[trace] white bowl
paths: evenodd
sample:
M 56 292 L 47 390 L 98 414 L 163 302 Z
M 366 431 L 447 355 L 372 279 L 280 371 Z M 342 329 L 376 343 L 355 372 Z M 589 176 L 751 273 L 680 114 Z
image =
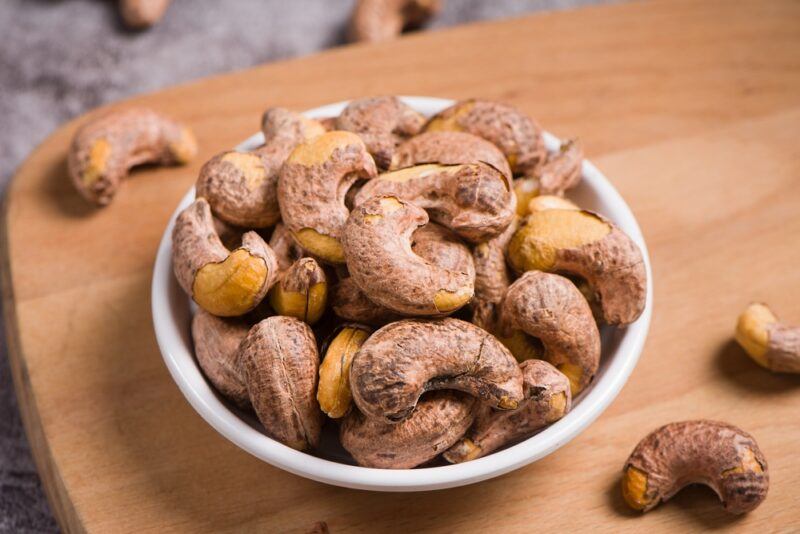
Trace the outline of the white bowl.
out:
M 603 214 L 614 222 L 638 244 L 643 254 L 648 276 L 646 309 L 637 321 L 625 328 L 604 328 L 602 332 L 602 362 L 593 383 L 575 400 L 572 410 L 562 419 L 527 440 L 482 458 L 461 464 L 402 470 L 388 470 L 362 467 L 342 462 L 352 462 L 338 444 L 331 426 L 323 433 L 322 454 L 329 459 L 294 450 L 266 436 L 254 416 L 239 410 L 220 396 L 206 380 L 194 358 L 190 330 L 192 304 L 173 276 L 171 257 L 171 235 L 176 215 L 193 201 L 194 189 L 190 190 L 181 201 L 166 228 L 157 254 L 152 285 L 152 311 L 156 337 L 165 362 L 173 378 L 191 405 L 217 431 L 244 450 L 277 467 L 307 478 L 344 487 L 381 491 L 416 491 L 440 489 L 470 484 L 509 472 L 546 456 L 574 438 L 600 415 L 617 396 L 638 361 L 648 330 L 652 312 L 652 277 L 648 253 L 639 227 L 630 209 L 612 185 L 595 166 L 586 160 L 583 164 L 583 181 L 569 196 L 581 206 Z M 431 115 L 451 105 L 452 100 L 424 97 L 404 97 L 404 102 L 426 115 Z M 319 118 L 339 115 L 346 101 L 309 110 L 306 116 Z M 251 150 L 263 143 L 263 135 L 259 132 L 243 142 L 237 149 Z M 560 143 L 553 135 L 544 134 L 548 149 L 555 150 Z

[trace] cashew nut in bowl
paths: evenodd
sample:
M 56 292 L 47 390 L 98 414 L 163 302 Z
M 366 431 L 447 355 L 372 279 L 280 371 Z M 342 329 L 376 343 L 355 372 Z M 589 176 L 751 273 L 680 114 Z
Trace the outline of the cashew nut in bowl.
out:
M 739 316 L 735 336 L 736 340 L 753 360 L 761 366 L 774 372 L 791 373 L 800 373 L 800 327 L 787 325 L 781 322 L 765 304 L 753 303 Z
M 582 147 L 577 140 L 568 140 L 562 144 L 557 152 L 549 154 L 545 162 L 533 171 L 538 181 L 540 194 L 547 195 L 563 196 L 566 191 L 574 187 L 580 182 L 582 175 L 583 152 Z
M 304 256 L 304 251 L 296 242 L 287 228 L 283 224 L 279 222 L 274 227 L 268 243 L 275 253 L 279 270 L 283 271 L 287 269 L 296 261 Z
M 495 332 L 497 309 L 511 282 L 505 257 L 509 241 L 518 228 L 518 217 L 514 217 L 511 224 L 498 236 L 477 245 L 473 249 L 473 257 L 475 268 L 475 294 L 470 304 L 472 311 L 472 322 L 490 332 Z
M 338 317 L 347 320 L 374 326 L 382 326 L 386 324 L 403 318 L 401 315 L 371 301 L 356 284 L 350 276 L 339 280 L 333 290 L 331 298 L 333 311 Z
M 304 450 L 316 447 L 319 442 L 323 417 L 316 399 L 317 376 L 319 363 L 316 343 L 313 333 L 307 324 L 293 317 L 274 316 L 266 319 L 253 326 L 241 345 L 241 364 L 251 404 L 269 436 L 294 449 Z
M 269 296 L 270 305 L 278 315 L 295 317 L 311 325 L 315 324 L 322 316 L 326 307 L 328 291 L 328 284 L 326 274 L 320 265 L 312 258 L 301 258 L 280 274 L 276 283 L 272 286 Z
M 254 309 L 263 299 L 277 278 L 277 261 L 273 252 L 258 234 L 252 231 L 243 234 L 241 247 L 230 252 L 221 242 L 216 232 L 209 205 L 205 199 L 199 198 L 177 216 L 172 236 L 173 267 L 178 282 L 200 307 L 217 316 L 238 316 Z
M 313 138 L 326 132 L 326 128 L 323 123 L 315 119 L 308 118 L 302 114 L 280 107 L 268 108 L 262 115 L 261 130 L 265 139 L 264 145 L 255 150 L 260 153 L 276 153 L 280 155 L 279 160 L 284 160 L 299 143 Z
M 242 408 L 248 408 L 250 404 L 247 388 L 239 363 L 239 346 L 249 331 L 250 325 L 239 318 L 222 318 L 213 315 L 199 308 L 193 318 L 191 328 L 197 362 L 205 375 L 216 389 L 223 395 Z
M 354 100 L 349 103 L 336 120 L 337 129 L 356 133 L 362 138 L 369 152 L 380 169 L 388 168 L 397 147 L 402 141 L 418 133 L 425 124 L 425 117 L 395 96 L 381 96 Z
M 333 335 L 332 339 L 325 349 L 322 363 L 319 369 L 319 382 L 317 392 L 317 399 L 323 412 L 332 418 L 337 419 L 345 416 L 352 405 L 352 397 L 349 380 L 349 374 L 352 360 L 358 350 L 370 335 L 371 331 L 368 327 L 352 323 L 340 326 Z
M 754 510 L 766 497 L 769 484 L 768 466 L 765 458 L 753 437 L 742 430 L 728 423 L 704 420 L 669 423 L 652 432 L 637 445 L 625 464 L 622 485 L 623 498 L 631 508 L 645 512 L 668 500 L 688 484 L 699 483 L 709 486 L 720 498 L 726 511 L 737 515 Z
M 344 263 L 344 256 L 340 240 L 342 228 L 347 219 L 349 212 L 344 202 L 348 189 L 359 179 L 369 179 L 376 175 L 375 165 L 362 140 L 355 133 L 332 130 L 298 145 L 289 156 L 281 169 L 278 184 L 278 198 L 283 222 L 300 245 L 314 256 L 330 263 Z
M 527 212 L 530 213 L 551 209 L 574 210 L 581 210 L 578 206 L 566 198 L 554 195 L 539 195 L 532 198 L 528 203 Z
M 410 417 L 420 397 L 426 390 L 455 389 L 477 397 L 492 407 L 503 410 L 515 409 L 523 399 L 522 374 L 516 361 L 504 346 L 484 330 L 470 323 L 456 319 L 446 318 L 432 321 L 409 319 L 392 323 L 378 330 L 361 346 L 352 363 L 350 373 L 350 385 L 356 406 L 367 418 L 378 418 L 392 424 Z
M 434 391 L 422 397 L 410 417 L 398 423 L 387 423 L 381 420 L 366 417 L 357 410 L 353 410 L 344 420 L 340 428 L 340 441 L 360 466 L 390 469 L 409 469 L 428 462 L 453 445 L 469 428 L 475 417 L 476 400 L 467 394 L 450 391 Z
M 342 242 L 350 275 L 369 300 L 399 314 L 436 316 L 451 313 L 467 303 L 473 295 L 474 271 L 466 272 L 442 267 L 414 253 L 411 247 L 412 233 L 428 222 L 427 214 L 419 207 L 392 197 L 373 197 L 353 211 L 345 224 Z
M 542 358 L 554 365 L 569 378 L 573 397 L 590 383 L 598 368 L 601 352 L 601 346 L 599 332 L 588 303 L 575 285 L 565 277 L 539 271 L 529 271 L 510 285 L 502 301 L 498 323 L 499 334 L 504 338 L 511 337 L 515 331 L 520 331 L 539 340 L 545 349 Z
M 512 442 L 529 437 L 539 430 L 560 419 L 570 410 L 571 404 L 570 384 L 567 377 L 550 364 L 541 360 L 527 360 L 520 365 L 523 374 L 525 398 L 516 410 L 506 411 L 496 411 L 485 405 L 479 407 L 475 421 L 465 436 L 444 453 L 444 458 L 451 463 L 459 463 L 482 457 Z
M 435 15 L 441 10 L 442 0 L 358 0 L 352 14 L 348 31 L 350 40 L 355 41 L 377 42 L 389 40 L 398 36 L 406 28 L 416 28 Z
M 600 215 L 587 211 L 551 209 L 531 213 L 509 243 L 508 258 L 513 268 L 519 272 L 534 270 L 575 274 L 585 279 L 598 296 L 605 320 L 608 324 L 625 325 L 635 321 L 644 310 L 646 298 L 646 271 L 641 251 L 634 241 L 612 223 Z
M 197 143 L 193 134 L 188 128 L 157 112 L 144 108 L 133 108 L 107 113 L 83 125 L 74 136 L 68 154 L 68 170 L 72 181 L 79 193 L 88 200 L 100 206 L 109 204 L 119 189 L 122 179 L 126 177 L 132 167 L 147 163 L 164 165 L 185 164 L 197 154 Z
M 505 177 L 501 172 L 485 163 L 451 165 L 425 164 L 384 173 L 364 184 L 354 199 L 356 207 L 373 196 L 386 195 L 410 202 L 427 210 L 432 220 L 452 230 L 461 237 L 476 244 L 500 234 L 510 223 L 514 216 L 513 194 Z

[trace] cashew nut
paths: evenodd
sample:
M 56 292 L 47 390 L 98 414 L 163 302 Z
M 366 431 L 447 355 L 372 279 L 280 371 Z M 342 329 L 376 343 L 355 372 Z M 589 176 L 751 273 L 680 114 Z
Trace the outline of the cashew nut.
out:
M 246 322 L 239 319 L 219 318 L 199 308 L 193 317 L 191 328 L 196 358 L 204 374 L 215 388 L 223 395 L 242 408 L 247 408 L 250 404 L 246 386 L 239 363 L 239 347 L 241 342 L 246 336 L 250 327 Z
M 493 143 L 503 152 L 514 174 L 530 174 L 539 165 L 544 162 L 547 153 L 540 127 L 529 117 L 516 108 L 506 104 L 483 100 L 471 99 L 458 102 L 431 118 L 423 131 L 463 131 L 483 138 Z
M 241 345 L 240 352 L 241 364 L 251 403 L 268 436 L 294 449 L 303 450 L 316 447 L 319 442 L 323 417 L 315 396 L 319 361 L 316 343 L 313 333 L 307 324 L 293 317 L 274 316 L 266 319 L 253 326 Z
M 375 332 L 362 346 L 353 360 L 350 373 L 350 383 L 354 400 L 359 410 L 369 418 L 381 418 L 390 423 L 401 421 L 411 415 L 421 395 L 428 390 L 451 389 L 463 391 L 479 398 L 491 406 L 503 410 L 515 409 L 523 398 L 521 371 L 515 359 L 502 344 L 481 328 L 461 320 L 446 318 L 433 321 L 409 319 L 392 323 Z
M 552 195 L 540 195 L 532 198 L 529 202 L 527 208 L 527 213 L 532 213 L 536 211 L 541 211 L 551 209 L 574 210 L 581 210 L 578 206 L 569 200 L 563 197 Z
M 317 399 L 323 412 L 332 418 L 340 418 L 346 415 L 352 404 L 352 397 L 349 380 L 349 374 L 352 360 L 356 353 L 369 336 L 372 331 L 363 325 L 349 324 L 343 326 L 338 330 L 325 351 L 324 357 L 319 370 L 319 383 L 317 391 Z
M 187 163 L 197 154 L 197 145 L 194 135 L 188 128 L 157 112 L 142 107 L 117 111 L 113 111 L 88 122 L 77 131 L 70 147 L 68 155 L 68 169 L 72 182 L 83 197 L 97 205 L 104 206 L 110 203 L 120 186 L 121 180 L 126 177 L 132 167 L 146 163 L 166 165 Z
M 636 244 L 623 232 L 602 216 L 586 211 L 551 209 L 531 213 L 524 224 L 511 239 L 508 250 L 508 258 L 513 268 L 519 272 L 533 270 L 565 272 L 578 275 L 585 279 L 598 295 L 605 321 L 610 324 L 624 325 L 635 321 L 644 310 L 646 297 L 646 272 L 641 252 Z
M 275 225 L 269 241 L 269 246 L 274 252 L 276 256 L 279 271 L 284 271 L 293 265 L 293 263 L 304 256 L 304 252 L 300 246 L 296 243 L 288 229 L 280 222 Z
M 513 180 L 513 189 L 516 202 L 516 214 L 520 217 L 526 216 L 529 212 L 529 203 L 540 194 L 540 185 L 537 178 L 530 176 L 525 177 L 517 178 Z
M 561 144 L 557 152 L 549 154 L 546 161 L 533 171 L 538 181 L 540 194 L 562 196 L 568 190 L 574 187 L 580 182 L 582 175 L 583 152 L 582 147 L 577 140 L 569 140 Z
M 525 397 L 516 410 L 500 412 L 496 411 L 485 405 L 480 406 L 474 423 L 465 436 L 444 453 L 444 458 L 451 463 L 460 463 L 484 456 L 514 441 L 526 439 L 542 428 L 562 418 L 569 410 L 571 406 L 570 386 L 567 377 L 547 362 L 540 360 L 528 360 L 521 364 Z
M 484 241 L 500 234 L 510 223 L 514 216 L 513 195 L 506 179 L 501 172 L 485 163 L 452 165 L 426 164 L 383 173 L 375 179 L 365 183 L 355 198 L 356 207 L 373 196 L 388 195 L 407 201 L 427 210 L 432 220 L 451 229 L 463 238 L 476 243 Z
M 400 35 L 403 30 L 417 28 L 434 16 L 441 10 L 442 0 L 358 0 L 351 17 L 348 33 L 351 41 L 357 41 L 376 42 L 390 40 Z
M 544 348 L 543 358 L 554 365 L 569 378 L 573 397 L 590 383 L 599 366 L 601 347 L 599 332 L 586 299 L 571 281 L 561 276 L 538 271 L 529 271 L 509 286 L 501 305 L 498 326 L 502 337 L 510 337 L 516 329 L 539 340 Z M 526 355 L 514 354 L 519 358 Z
M 425 117 L 395 96 L 383 96 L 359 99 L 351 101 L 336 120 L 337 129 L 356 133 L 362 138 L 369 152 L 374 158 L 379 168 L 384 169 L 389 167 L 395 150 L 402 141 L 418 133 L 425 123 Z
M 781 322 L 765 304 L 755 303 L 750 305 L 739 317 L 736 329 L 735 339 L 756 363 L 774 372 L 800 373 L 800 327 L 787 325 Z
M 401 319 L 401 315 L 371 301 L 356 284 L 350 276 L 339 280 L 333 291 L 332 298 L 332 308 L 337 316 L 343 319 L 374 326 L 380 326 Z
M 695 420 L 668 424 L 652 432 L 639 443 L 625 464 L 622 486 L 623 497 L 631 508 L 645 512 L 672 497 L 688 484 L 699 483 L 707 485 L 718 495 L 727 511 L 736 514 L 752 511 L 765 499 L 768 490 L 769 476 L 766 460 L 752 436 L 740 429 L 727 423 L 704 420 Z
M 424 395 L 409 418 L 398 423 L 390 424 L 378 419 L 369 418 L 354 409 L 344 420 L 340 428 L 340 440 L 343 446 L 354 458 L 358 464 L 367 467 L 398 469 L 412 468 L 427 462 L 453 445 L 468 429 L 474 420 L 476 400 L 466 394 L 449 391 L 437 391 Z
M 121 16 L 126 26 L 135 29 L 141 29 L 149 27 L 161 20 L 166 10 L 171 2 L 171 0 L 120 0 L 119 7 Z
M 350 275 L 368 299 L 388 309 L 401 314 L 437 316 L 453 312 L 468 302 L 473 294 L 474 270 L 470 272 L 458 271 L 442 267 L 419 256 L 410 248 L 413 230 L 428 223 L 428 216 L 421 208 L 393 197 L 374 197 L 355 209 L 348 219 L 344 229 L 342 242 Z
M 326 129 L 320 121 L 306 117 L 302 114 L 284 108 L 274 107 L 266 110 L 262 116 L 261 129 L 265 139 L 265 144 L 256 151 L 269 153 L 275 152 L 281 155 L 279 166 L 283 161 L 299 143 L 325 133 Z
M 271 289 L 269 294 L 270 304 L 278 315 L 295 317 L 311 325 L 315 324 L 322 316 L 326 308 L 328 289 L 328 285 L 325 272 L 313 258 L 302 258 L 280 274 L 277 282 Z
M 472 311 L 472 322 L 490 332 L 494 332 L 496 324 L 496 311 L 510 283 L 510 277 L 506 263 L 505 256 L 509 241 L 516 231 L 519 224 L 519 218 L 515 216 L 510 225 L 498 236 L 475 246 L 473 250 L 473 257 L 475 268 L 475 295 L 470 304 Z
M 237 316 L 248 312 L 259 304 L 275 281 L 277 273 L 277 263 L 274 253 L 256 232 L 248 232 L 243 235 L 241 246 L 231 252 L 221 242 L 216 232 L 209 205 L 205 199 L 199 197 L 177 217 L 173 231 L 173 268 L 179 284 L 203 309 L 217 316 Z
M 376 175 L 375 165 L 363 142 L 355 133 L 339 131 L 325 133 L 298 145 L 291 153 L 281 169 L 278 184 L 278 196 L 283 222 L 300 245 L 314 256 L 331 263 L 344 263 L 344 256 L 340 241 L 341 232 L 349 213 L 344 201 L 347 191 L 359 178 L 368 179 Z

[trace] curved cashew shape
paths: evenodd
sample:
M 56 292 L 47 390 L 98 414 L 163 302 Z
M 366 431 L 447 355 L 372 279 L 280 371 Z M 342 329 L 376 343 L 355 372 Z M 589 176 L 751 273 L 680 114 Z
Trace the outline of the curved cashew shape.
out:
M 303 450 L 316 447 L 319 442 L 323 417 L 316 399 L 317 376 L 319 363 L 316 343 L 313 333 L 307 324 L 293 317 L 274 316 L 266 319 L 253 326 L 241 345 L 241 364 L 251 403 L 258 417 L 269 436 L 294 449 Z
M 173 231 L 173 266 L 176 277 L 181 286 L 201 308 L 217 316 L 237 316 L 246 313 L 254 308 L 261 302 L 276 279 L 277 263 L 274 253 L 256 232 L 247 232 L 242 236 L 242 246 L 231 252 L 221 242 L 216 232 L 209 205 L 205 199 L 199 197 L 177 217 Z
M 497 318 L 496 313 L 500 303 L 511 282 L 506 262 L 505 256 L 509 241 L 517 230 L 519 223 L 519 218 L 515 216 L 510 225 L 498 236 L 475 246 L 473 250 L 473 257 L 475 268 L 475 295 L 470 304 L 472 311 L 472 322 L 490 332 L 494 332 Z
M 769 484 L 769 476 L 766 460 L 752 436 L 740 429 L 727 423 L 704 420 L 695 420 L 668 424 L 652 432 L 639 443 L 625 464 L 622 488 L 624 499 L 633 509 L 645 512 L 672 497 L 688 484 L 701 483 L 708 485 L 719 497 L 727 511 L 736 514 L 752 511 L 765 499 Z
M 355 41 L 377 42 L 389 40 L 395 38 L 406 28 L 418 27 L 441 10 L 441 0 L 358 0 L 351 17 L 350 24 L 348 30 L 350 40 Z
M 646 271 L 640 248 L 623 232 L 602 216 L 586 211 L 552 209 L 531 213 L 524 224 L 513 237 L 508 247 L 508 258 L 513 268 L 519 272 L 534 270 L 571 273 L 583 277 L 598 295 L 605 321 L 610 324 L 625 325 L 635 321 L 644 310 L 646 298 Z
M 501 305 L 499 326 L 502 336 L 510 338 L 514 330 L 519 330 L 541 341 L 544 347 L 543 358 L 554 365 L 569 378 L 573 396 L 577 394 L 590 383 L 599 366 L 601 347 L 599 332 L 590 308 L 585 298 L 571 281 L 561 276 L 538 271 L 532 271 L 524 274 L 509 287 Z
M 374 197 L 353 211 L 344 228 L 343 243 L 349 274 L 369 300 L 398 313 L 410 315 L 443 315 L 454 311 L 468 302 L 473 294 L 474 272 L 463 272 L 445 268 L 428 261 L 414 253 L 410 245 L 413 230 L 429 222 L 425 211 L 412 204 L 390 197 Z
M 388 195 L 410 202 L 429 211 L 432 220 L 452 230 L 464 239 L 477 243 L 491 238 L 501 233 L 510 223 L 514 216 L 513 194 L 506 179 L 500 171 L 484 163 L 450 165 L 428 164 L 387 172 L 364 184 L 354 199 L 356 207 L 375 196 Z
M 73 139 L 68 154 L 68 171 L 73 183 L 80 194 L 89 201 L 101 206 L 109 204 L 132 167 L 147 163 L 166 165 L 175 164 L 185 164 L 197 154 L 197 143 L 193 134 L 188 128 L 157 112 L 142 107 L 117 111 L 112 111 L 92 120 L 80 128 Z
M 447 318 L 434 321 L 404 320 L 389 324 L 376 332 L 364 343 L 351 364 L 350 383 L 354 400 L 359 410 L 369 418 L 378 418 L 390 423 L 402 421 L 411 415 L 421 395 L 426 391 L 442 389 L 455 389 L 476 396 L 491 406 L 503 410 L 515 409 L 523 399 L 522 374 L 516 361 L 506 348 L 483 329 L 461 320 Z
M 547 160 L 540 166 L 533 171 L 538 181 L 540 193 L 546 195 L 562 196 L 568 190 L 576 186 L 582 179 L 583 148 L 577 140 L 569 140 L 561 144 L 557 152 L 548 155 Z
M 438 391 L 425 395 L 419 402 L 409 418 L 398 423 L 390 424 L 378 419 L 369 418 L 354 410 L 345 418 L 340 428 L 340 442 L 360 466 L 393 469 L 408 469 L 426 463 L 453 445 L 469 428 L 475 417 L 476 400 L 467 395 L 449 391 Z
M 423 131 L 463 131 L 483 138 L 493 143 L 503 152 L 514 174 L 529 174 L 539 165 L 544 162 L 547 154 L 540 128 L 536 122 L 516 108 L 506 104 L 483 100 L 471 99 L 458 102 L 430 119 Z
M 547 362 L 540 360 L 527 360 L 520 365 L 523 374 L 525 398 L 516 410 L 501 412 L 496 411 L 485 405 L 480 407 L 473 425 L 464 437 L 444 453 L 444 458 L 451 463 L 460 463 L 484 456 L 512 442 L 530 437 L 537 431 L 562 418 L 569 410 L 571 406 L 570 384 L 568 378 Z
M 359 178 L 366 179 L 374 177 L 376 173 L 375 165 L 363 142 L 355 133 L 334 131 L 320 135 L 297 146 L 292 152 L 281 169 L 278 184 L 278 196 L 283 222 L 300 245 L 311 254 L 327 262 L 342 264 L 345 260 L 340 240 L 342 229 L 349 213 L 344 201 L 348 190 Z
M 246 336 L 250 327 L 246 322 L 236 319 L 226 319 L 215 316 L 199 308 L 193 318 L 191 328 L 196 358 L 204 374 L 215 388 L 223 395 L 242 408 L 248 408 L 250 404 L 246 386 L 239 363 L 239 345 Z
M 348 324 L 340 327 L 334 334 L 331 341 L 324 350 L 324 357 L 319 370 L 319 383 L 317 391 L 317 399 L 323 412 L 333 419 L 344 417 L 352 404 L 352 397 L 349 380 L 349 374 L 352 361 L 356 353 L 370 335 L 372 329 L 356 324 Z
M 271 289 L 269 295 L 271 308 L 279 315 L 295 317 L 311 325 L 315 324 L 322 316 L 326 307 L 328 292 L 328 286 L 326 274 L 314 258 L 301 258 L 280 274 L 277 282 Z
M 781 322 L 765 304 L 755 303 L 749 306 L 739 317 L 736 329 L 735 338 L 753 360 L 760 365 L 774 372 L 800 373 L 800 327 L 787 325 Z

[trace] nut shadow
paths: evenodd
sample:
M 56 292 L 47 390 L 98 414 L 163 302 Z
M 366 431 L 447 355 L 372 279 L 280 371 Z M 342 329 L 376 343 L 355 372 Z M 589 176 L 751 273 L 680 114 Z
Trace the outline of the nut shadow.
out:
M 84 218 L 89 217 L 99 212 L 99 208 L 95 206 L 81 196 L 74 187 L 69 176 L 66 156 L 58 159 L 47 171 L 47 179 L 44 185 L 45 196 L 62 214 L 71 218 Z
M 719 372 L 723 376 L 731 383 L 751 394 L 778 395 L 791 392 L 800 386 L 800 375 L 795 375 L 784 373 L 774 373 L 756 364 L 734 340 L 728 340 L 719 347 L 715 355 L 714 362 Z

